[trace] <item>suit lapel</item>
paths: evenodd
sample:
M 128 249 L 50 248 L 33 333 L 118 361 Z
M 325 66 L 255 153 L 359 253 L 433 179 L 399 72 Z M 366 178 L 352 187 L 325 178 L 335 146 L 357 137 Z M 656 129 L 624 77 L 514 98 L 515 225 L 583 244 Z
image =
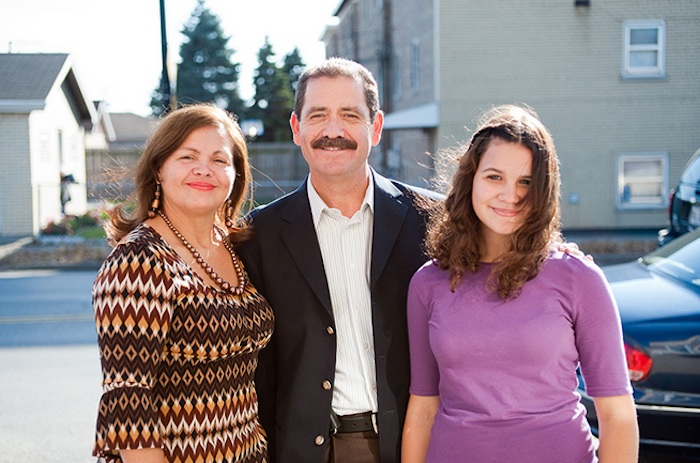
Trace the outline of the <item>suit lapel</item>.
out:
M 283 214 L 286 225 L 281 230 L 283 240 L 296 264 L 316 296 L 321 302 L 328 313 L 332 315 L 332 307 L 319 244 L 313 223 L 305 182 L 293 194 Z M 374 223 L 371 268 L 371 289 L 383 271 L 402 227 L 408 207 L 397 199 L 403 194 L 389 180 L 373 172 L 375 187 Z
M 287 224 L 281 230 L 283 240 L 296 264 L 316 296 L 321 302 L 325 309 L 332 315 L 332 307 L 319 244 L 313 223 L 306 187 L 306 181 L 293 194 L 283 214 L 283 218 Z
M 401 229 L 408 207 L 397 199 L 402 193 L 387 179 L 373 172 L 375 185 L 375 203 L 371 271 L 371 288 L 373 288 L 377 280 L 383 271 Z

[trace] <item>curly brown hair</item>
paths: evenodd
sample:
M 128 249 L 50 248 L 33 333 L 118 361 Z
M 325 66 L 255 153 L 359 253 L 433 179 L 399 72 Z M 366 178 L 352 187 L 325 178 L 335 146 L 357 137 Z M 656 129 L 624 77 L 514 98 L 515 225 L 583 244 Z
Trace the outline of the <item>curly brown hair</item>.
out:
M 108 212 L 110 220 L 106 223 L 105 228 L 109 244 L 114 245 L 148 217 L 148 212 L 155 195 L 158 173 L 165 162 L 182 144 L 191 133 L 199 128 L 212 127 L 222 129 L 231 147 L 236 175 L 232 191 L 226 202 L 221 205 L 216 215 L 217 222 L 223 226 L 225 222 L 226 208 L 230 205 L 233 210 L 233 220 L 237 219 L 244 204 L 252 195 L 251 173 L 248 158 L 248 152 L 245 138 L 234 116 L 213 104 L 206 103 L 183 106 L 167 114 L 160 122 L 157 129 L 150 137 L 135 169 L 134 176 L 135 189 L 130 200 L 115 207 Z M 247 230 L 244 222 L 230 230 L 229 239 L 234 243 L 246 238 Z
M 489 279 L 491 287 L 504 299 L 517 297 L 524 283 L 537 275 L 552 245 L 561 242 L 560 221 L 560 179 L 558 159 L 551 134 L 531 109 L 513 105 L 504 105 L 492 109 L 483 115 L 480 124 L 466 147 L 461 146 L 448 152 L 458 164 L 443 209 L 433 212 L 429 225 L 426 241 L 427 254 L 444 270 L 449 270 L 451 287 L 453 292 L 466 272 L 477 272 L 482 255 L 482 225 L 475 212 L 472 202 L 473 181 L 480 162 L 491 141 L 497 138 L 526 147 L 532 155 L 532 181 L 523 202 L 528 212 L 523 224 L 511 237 L 511 246 L 493 268 Z

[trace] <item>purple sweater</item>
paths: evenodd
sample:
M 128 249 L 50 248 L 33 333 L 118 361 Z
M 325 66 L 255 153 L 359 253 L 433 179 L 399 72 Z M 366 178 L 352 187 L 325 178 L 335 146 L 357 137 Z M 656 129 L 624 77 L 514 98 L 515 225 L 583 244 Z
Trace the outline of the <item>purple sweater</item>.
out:
M 507 302 L 484 287 L 492 265 L 483 263 L 477 273 L 467 273 L 453 294 L 449 288 L 449 274 L 429 262 L 413 276 L 408 295 L 408 316 L 411 362 L 411 394 L 421 396 L 440 396 L 441 403 L 434 421 L 427 462 L 471 461 L 476 462 L 588 463 L 597 461 L 583 405 L 578 401 L 576 367 L 580 365 L 586 381 L 588 395 L 595 397 L 617 396 L 631 393 L 623 347 L 619 314 L 603 274 L 594 263 L 554 251 L 536 278 L 526 283 L 518 297 Z

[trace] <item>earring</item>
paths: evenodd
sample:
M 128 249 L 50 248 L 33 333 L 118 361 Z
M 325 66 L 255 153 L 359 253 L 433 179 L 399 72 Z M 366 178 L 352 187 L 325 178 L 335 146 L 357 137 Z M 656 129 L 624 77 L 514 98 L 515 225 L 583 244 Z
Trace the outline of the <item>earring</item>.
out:
M 151 204 L 151 207 L 147 214 L 149 218 L 154 218 L 159 207 L 160 198 L 161 194 L 161 187 L 160 183 L 157 183 L 154 195 L 155 196 Z
M 233 220 L 234 210 L 231 200 L 228 200 L 227 203 L 225 213 L 225 223 L 226 227 L 230 230 L 234 228 L 234 224 L 235 225 Z

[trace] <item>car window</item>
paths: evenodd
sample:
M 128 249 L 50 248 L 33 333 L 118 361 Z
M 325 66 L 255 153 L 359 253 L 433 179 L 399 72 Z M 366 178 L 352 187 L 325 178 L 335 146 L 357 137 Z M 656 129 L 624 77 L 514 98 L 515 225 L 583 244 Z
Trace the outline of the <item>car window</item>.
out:
M 641 259 L 642 264 L 646 265 L 649 270 L 658 272 L 689 285 L 700 287 L 700 228 L 694 231 L 684 235 L 647 255 Z

